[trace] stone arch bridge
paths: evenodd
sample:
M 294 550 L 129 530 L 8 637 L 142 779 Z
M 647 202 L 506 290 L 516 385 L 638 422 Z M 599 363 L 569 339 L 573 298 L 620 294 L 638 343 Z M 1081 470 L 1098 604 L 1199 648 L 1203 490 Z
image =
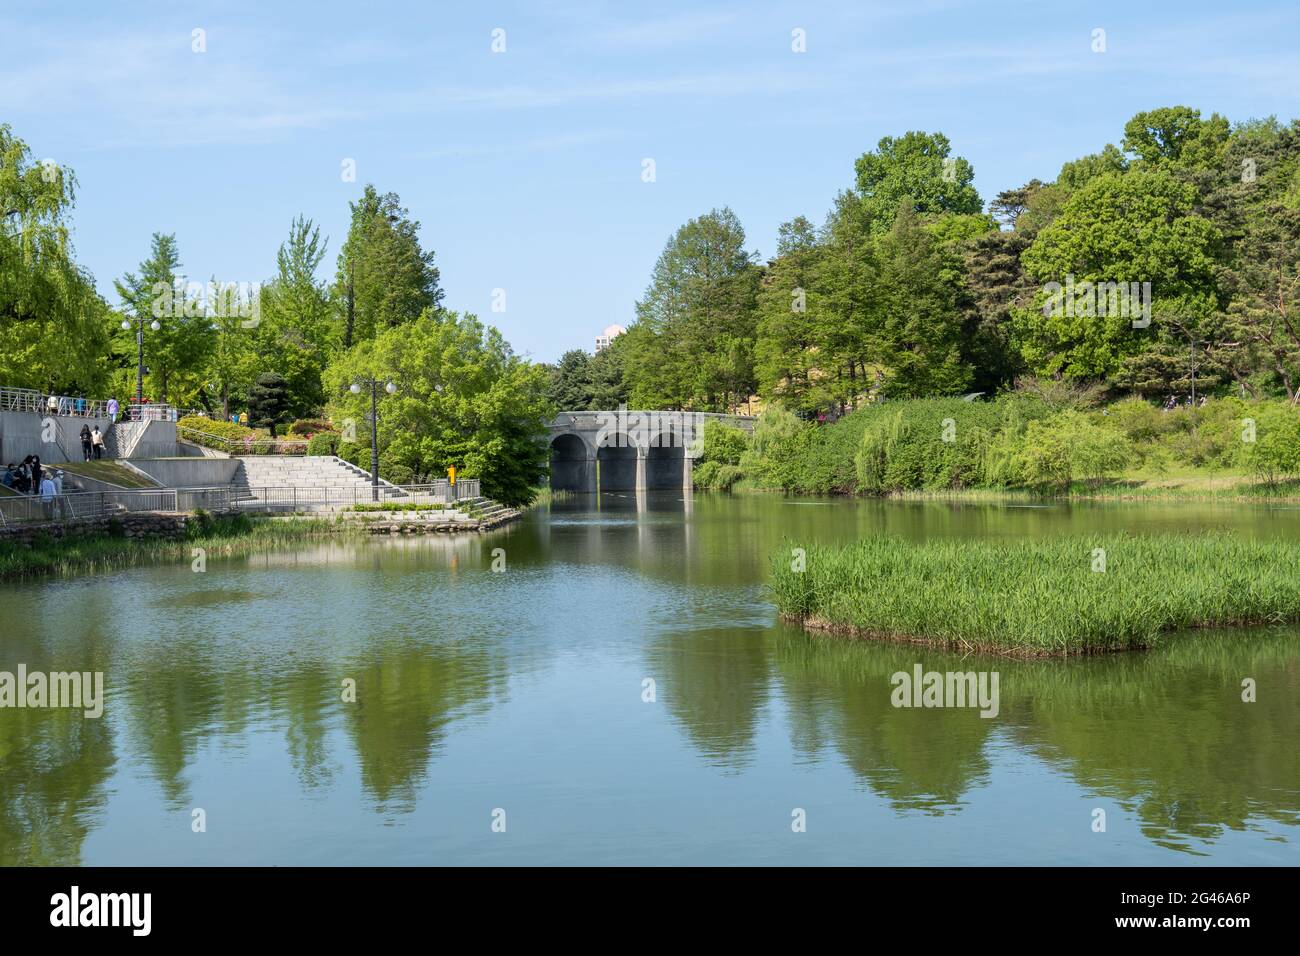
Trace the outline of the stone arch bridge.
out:
M 755 417 L 696 412 L 665 411 L 634 411 L 621 408 L 615 411 L 572 411 L 559 413 L 550 426 L 551 489 L 588 493 L 613 491 L 688 490 L 692 487 L 693 463 L 702 451 L 703 425 L 714 420 L 752 433 Z

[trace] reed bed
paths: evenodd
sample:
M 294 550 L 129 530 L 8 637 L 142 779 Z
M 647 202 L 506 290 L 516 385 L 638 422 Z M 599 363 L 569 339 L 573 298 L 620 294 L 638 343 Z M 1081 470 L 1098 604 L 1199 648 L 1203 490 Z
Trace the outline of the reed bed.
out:
M 793 544 L 774 555 L 771 587 L 781 616 L 802 622 L 806 628 L 858 636 L 1024 656 L 1089 654 L 1152 647 L 1167 633 L 1198 628 L 1300 622 L 1300 542 L 1247 539 L 1224 532 L 1192 534 L 1075 536 L 1041 540 L 956 540 L 913 542 L 893 537 L 875 537 L 844 546 L 807 547 L 804 570 L 799 571 Z

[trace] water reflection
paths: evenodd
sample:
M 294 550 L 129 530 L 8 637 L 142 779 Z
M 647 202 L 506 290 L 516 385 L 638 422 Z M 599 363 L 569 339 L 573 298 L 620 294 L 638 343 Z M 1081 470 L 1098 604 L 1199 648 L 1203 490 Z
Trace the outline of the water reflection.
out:
M 795 719 L 791 728 L 802 751 L 815 755 L 833 746 L 864 783 L 898 809 L 940 813 L 960 807 L 987 780 L 990 736 L 1007 729 L 1017 745 L 1072 777 L 1087 793 L 1112 798 L 1136 814 L 1143 835 L 1165 848 L 1202 854 L 1227 830 L 1255 828 L 1263 819 L 1295 827 L 1300 820 L 1300 698 L 1296 658 L 1300 633 L 1270 630 L 1182 636 L 1149 653 L 1070 661 L 1030 661 L 932 654 L 913 647 L 852 642 L 787 632 L 776 640 L 777 673 Z M 1001 712 L 995 720 L 982 719 L 973 710 L 895 709 L 889 704 L 890 675 L 920 662 L 926 670 L 997 670 L 1001 676 Z M 1255 703 L 1243 703 L 1241 681 L 1247 676 L 1256 680 L 1259 696 Z
M 762 833 L 773 794 L 798 793 L 878 826 L 919 825 L 936 848 L 961 838 L 991 859 L 1053 863 L 1037 846 L 1077 809 L 1048 786 L 1059 778 L 1073 800 L 1110 801 L 1131 819 L 1146 849 L 1240 862 L 1239 835 L 1253 839 L 1250 860 L 1295 859 L 1288 830 L 1300 823 L 1300 685 L 1297 630 L 1182 636 L 1149 653 L 1070 662 L 971 658 L 807 635 L 776 623 L 762 585 L 774 550 L 796 543 L 887 532 L 907 536 L 1034 536 L 1096 529 L 1141 531 L 1230 526 L 1248 534 L 1295 534 L 1300 512 L 1208 506 L 1088 506 L 1028 508 L 736 497 L 651 494 L 567 500 L 493 535 L 338 541 L 209 562 L 206 574 L 192 574 L 188 563 L 0 588 L 0 616 L 31 623 L 0 636 L 0 670 L 104 670 L 109 699 L 100 721 L 62 710 L 0 710 L 0 865 L 80 863 L 96 830 L 119 835 L 90 862 L 132 863 L 132 847 L 167 838 L 174 817 L 202 800 L 264 786 L 268 811 L 309 801 L 332 808 L 328 823 L 302 812 L 301 832 L 265 835 L 294 863 L 303 840 L 354 842 L 351 859 L 390 862 L 372 826 L 406 830 L 406 840 L 433 842 L 443 822 L 430 820 L 428 806 L 471 788 L 473 806 L 537 800 L 539 779 L 574 813 L 590 799 L 607 809 L 596 846 L 616 846 L 691 827 L 693 795 L 710 780 L 725 782 L 737 816 Z M 895 709 L 888 677 L 917 663 L 937 671 L 995 669 L 1001 673 L 1000 715 L 987 721 L 973 711 Z M 1007 779 L 1034 785 L 1047 802 L 1011 833 L 969 835 L 961 822 L 1006 800 Z M 628 819 L 618 808 L 635 800 L 649 778 L 666 788 L 664 804 Z M 629 776 L 609 754 L 638 754 L 641 777 Z M 656 707 L 638 699 L 645 675 L 657 681 Z M 540 837 L 520 859 L 544 863 L 547 843 Z M 1256 680 L 1258 702 L 1241 702 L 1241 680 Z M 1095 861 L 1095 842 L 1070 845 L 1082 860 Z M 506 574 L 490 571 L 495 548 L 505 549 Z M 355 681 L 356 703 L 343 700 L 347 681 Z M 693 834 L 707 850 L 710 832 Z

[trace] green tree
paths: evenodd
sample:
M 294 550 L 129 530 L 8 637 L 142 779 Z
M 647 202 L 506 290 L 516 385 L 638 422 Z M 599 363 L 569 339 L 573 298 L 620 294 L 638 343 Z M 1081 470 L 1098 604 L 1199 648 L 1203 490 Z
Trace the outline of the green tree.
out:
M 950 213 L 979 214 L 983 204 L 972 183 L 974 170 L 965 158 L 951 155 L 951 143 L 944 134 L 911 131 L 898 138 L 886 136 L 879 141 L 876 151 L 866 153 L 855 162 L 857 196 L 861 201 L 873 232 L 888 230 L 902 201 L 908 203 L 916 214 Z
M 482 325 L 475 316 L 428 310 L 415 321 L 382 330 L 373 340 L 364 340 L 340 355 L 325 371 L 326 392 L 337 397 L 333 404 L 333 420 L 367 421 L 371 394 L 350 395 L 349 384 L 368 377 L 395 382 L 397 389 L 392 396 L 381 390 L 378 435 L 382 471 L 389 480 L 416 481 L 443 476 L 452 465 L 466 478 L 480 477 L 484 494 L 509 505 L 529 503 L 548 468 L 546 429 L 555 412 L 547 398 L 548 376 L 544 368 L 517 357 L 496 329 Z
M 745 250 L 745 233 L 733 211 L 724 207 L 689 221 L 670 239 L 655 266 L 650 285 L 637 305 L 637 319 L 627 333 L 625 369 L 632 402 L 647 407 L 724 411 L 754 392 L 753 350 L 758 272 L 751 253 Z
M 1047 289 L 1040 291 L 1034 308 L 1015 311 L 1015 327 L 1020 350 L 1030 368 L 1041 374 L 1074 377 L 1114 376 L 1125 360 L 1144 352 L 1172 317 L 1193 324 L 1212 314 L 1217 306 L 1214 270 L 1219 231 L 1196 211 L 1196 188 L 1161 169 L 1098 175 L 1069 197 L 1060 213 L 1038 236 L 1021 258 L 1029 274 L 1038 281 L 1066 285 L 1072 280 L 1083 291 L 1085 283 L 1120 283 L 1126 290 L 1150 282 L 1153 331 L 1132 326 L 1145 320 L 1132 299 L 1129 309 L 1099 308 L 1101 297 L 1082 295 L 1076 303 L 1050 302 Z
M 11 386 L 96 394 L 108 385 L 108 368 L 105 362 L 112 314 L 95 290 L 92 277 L 73 260 L 69 216 L 74 205 L 76 181 L 72 170 L 32 161 L 29 147 L 5 124 L 0 124 L 0 379 Z
M 826 319 L 821 313 L 824 300 L 819 275 L 825 261 L 825 249 L 819 242 L 812 224 L 801 216 L 780 226 L 776 259 L 765 270 L 757 297 L 757 327 L 755 349 L 755 368 L 759 394 L 766 400 L 777 400 L 796 410 L 811 411 L 824 406 L 826 397 L 817 384 L 822 379 L 820 368 L 829 357 L 822 348 Z
M 200 390 L 210 354 L 216 344 L 217 331 L 207 316 L 207 306 L 200 286 L 188 282 L 182 272 L 178 246 L 174 235 L 156 233 L 152 235 L 150 256 L 140 264 L 138 273 L 126 273 L 115 285 L 123 309 L 131 321 L 131 329 L 115 331 L 113 345 L 130 392 L 134 395 L 134 373 L 137 352 L 136 333 L 142 322 L 145 328 L 145 362 L 149 371 L 145 395 L 161 402 L 182 402 Z M 155 320 L 160 327 L 156 330 L 151 327 Z
M 869 331 L 868 348 L 879 369 L 879 382 L 887 395 L 908 397 L 953 394 L 966 386 L 971 375 L 960 356 L 960 318 L 951 282 L 943 275 L 946 262 L 940 246 L 919 223 L 914 212 L 905 202 L 900 208 L 891 231 L 879 241 L 879 260 L 877 313 Z
M 298 216 L 292 223 L 289 237 L 277 250 L 277 277 L 261 290 L 261 315 L 251 335 L 264 367 L 279 372 L 287 380 L 292 413 L 302 418 L 322 407 L 325 398 L 321 381 L 321 374 L 337 341 L 327 289 L 316 277 L 317 268 L 325 257 L 327 242 L 311 220 Z
M 611 410 L 628 403 L 629 395 L 625 372 L 625 357 L 627 343 L 623 334 L 614 338 L 610 344 L 590 358 L 588 365 L 589 408 L 595 410 Z
M 254 426 L 269 428 L 271 437 L 276 437 L 276 426 L 291 420 L 291 401 L 288 383 L 282 376 L 274 372 L 266 372 L 259 376 L 249 392 L 248 401 L 249 423 Z
M 368 184 L 359 200 L 350 204 L 351 221 L 348 233 L 339 253 L 334 293 L 342 314 L 341 342 L 344 349 L 361 340 L 372 338 L 382 330 L 415 320 L 427 309 L 437 307 L 443 298 L 433 251 L 422 250 L 418 237 L 420 224 L 410 218 L 396 193 L 379 194 L 373 185 Z
M 1138 113 L 1125 124 L 1123 144 L 1125 150 L 1135 155 L 1141 163 L 1154 166 L 1165 163 L 1192 168 L 1206 168 L 1216 165 L 1230 136 L 1230 126 L 1227 120 L 1216 113 L 1202 121 L 1200 111 L 1189 107 L 1177 106 Z
M 591 357 L 583 349 L 574 349 L 564 353 L 557 364 L 551 371 L 551 378 L 548 394 L 550 400 L 557 410 L 585 410 L 591 408 Z

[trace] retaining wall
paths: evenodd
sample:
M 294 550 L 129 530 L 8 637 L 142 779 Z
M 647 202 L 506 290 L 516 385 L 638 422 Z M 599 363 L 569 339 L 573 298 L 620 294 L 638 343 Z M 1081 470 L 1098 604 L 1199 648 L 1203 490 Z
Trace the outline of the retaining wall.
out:
M 187 457 L 183 458 L 140 458 L 132 457 L 128 463 L 166 488 L 191 488 L 222 487 L 230 484 L 240 464 L 240 460 L 236 458 Z
M 0 465 L 19 462 L 30 454 L 39 456 L 43 464 L 83 460 L 80 437 L 81 427 L 86 424 L 93 428 L 97 425 L 105 435 L 112 423 L 109 419 L 78 416 L 43 416 L 34 412 L 0 411 Z M 55 439 L 50 442 L 43 441 L 46 421 L 54 424 L 50 435 Z M 175 426 L 171 425 L 174 445 Z

